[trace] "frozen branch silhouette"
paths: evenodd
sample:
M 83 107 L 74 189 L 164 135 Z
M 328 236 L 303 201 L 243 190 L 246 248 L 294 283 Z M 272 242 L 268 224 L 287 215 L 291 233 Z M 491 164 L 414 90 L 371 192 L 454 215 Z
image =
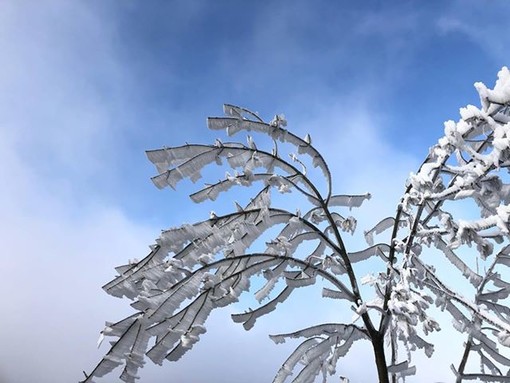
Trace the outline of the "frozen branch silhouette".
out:
M 284 115 L 278 115 L 268 124 L 250 110 L 225 104 L 225 117 L 207 119 L 210 130 L 226 130 L 229 136 L 249 131 L 267 137 L 270 145 L 262 145 L 247 134 L 247 143 L 217 141 L 211 145 L 190 144 L 148 151 L 147 155 L 159 173 L 151 179 L 158 188 L 170 187 L 175 189 L 182 180 L 198 181 L 204 168 L 210 165 L 230 168 L 219 182 L 207 185 L 190 196 L 195 203 L 212 200 L 238 186 L 253 189 L 253 197 L 244 206 L 236 202 L 236 211 L 221 216 L 211 211 L 210 219 L 165 230 L 142 261 L 118 267 L 118 276 L 103 287 L 109 295 L 131 298 L 134 314 L 116 323 L 107 323 L 100 336 L 114 337 L 111 348 L 83 382 L 90 383 L 120 366 L 124 367 L 119 379 L 133 383 L 146 358 L 160 365 L 165 360 L 176 361 L 194 345 L 206 331 L 206 320 L 213 309 L 224 307 L 237 301 L 242 293 L 250 290 L 250 280 L 256 276 L 266 281 L 254 295 L 261 306 L 247 312 L 233 315 L 232 319 L 248 330 L 254 326 L 257 319 L 273 311 L 297 289 L 314 285 L 319 277 L 330 286 L 323 288 L 323 297 L 344 301 L 346 310 L 353 309 L 360 319 L 358 323 L 322 323 L 287 334 L 270 335 L 275 344 L 293 338 L 304 339 L 276 373 L 274 382 L 312 383 L 321 373 L 324 381 L 336 372 L 338 362 L 356 341 L 371 342 L 379 383 L 399 382 L 419 372 L 412 359 L 414 352 L 420 350 L 431 357 L 435 346 L 427 340 L 427 334 L 442 329 L 430 312 L 433 305 L 451 315 L 454 329 L 466 335 L 465 347 L 451 368 L 457 381 L 510 382 L 510 359 L 506 355 L 510 341 L 509 277 L 510 257 L 509 228 L 510 204 L 510 72 L 503 67 L 493 90 L 476 83 L 482 107 L 468 106 L 460 110 L 461 120 L 445 122 L 445 135 L 432 148 L 416 174 L 411 173 L 401 200 L 393 217 L 386 217 L 364 234 L 368 248 L 353 253 L 346 246 L 343 236 L 356 230 L 356 219 L 347 214 L 370 198 L 370 194 L 334 194 L 329 166 L 308 135 L 301 138 L 287 130 Z M 472 291 L 460 290 L 451 278 L 445 278 L 425 254 L 434 249 L 442 252 L 445 266 L 452 267 L 471 287 Z M 276 204 L 274 194 L 292 192 L 302 196 L 305 203 L 292 212 Z M 352 265 L 375 257 L 381 260 L 381 269 L 368 276 L 357 275 Z M 252 247 L 276 228 L 277 232 L 265 245 L 265 251 L 251 251 Z M 479 371 L 467 372 L 472 357 L 478 358 Z M 389 233 L 390 241 L 377 243 L 374 239 L 382 233 Z M 478 213 L 474 219 L 462 215 L 467 210 Z M 361 284 L 372 287 L 368 296 Z

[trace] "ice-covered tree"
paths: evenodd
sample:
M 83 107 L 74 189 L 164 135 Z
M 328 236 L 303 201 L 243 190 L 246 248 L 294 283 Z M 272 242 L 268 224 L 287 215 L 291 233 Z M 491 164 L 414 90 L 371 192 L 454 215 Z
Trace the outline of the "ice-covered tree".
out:
M 254 192 L 246 204 L 235 203 L 234 212 L 219 215 L 212 212 L 207 220 L 165 230 L 142 261 L 118 267 L 118 276 L 103 287 L 108 294 L 131 299 L 135 313 L 116 323 L 108 323 L 100 335 L 115 338 L 109 351 L 84 381 L 88 383 L 122 365 L 121 381 L 134 382 L 147 357 L 155 363 L 177 360 L 195 344 L 206 330 L 207 318 L 213 309 L 224 307 L 238 300 L 242 293 L 250 290 L 250 280 L 265 281 L 254 294 L 261 306 L 231 317 L 249 330 L 259 317 L 271 312 L 297 289 L 324 281 L 323 297 L 345 301 L 345 310 L 354 310 L 357 321 L 319 324 L 290 333 L 270 336 L 276 344 L 295 337 L 303 340 L 277 372 L 273 382 L 313 382 L 320 373 L 324 378 L 335 373 L 338 362 L 356 341 L 371 342 L 379 382 L 398 382 L 420 371 L 412 363 L 413 352 L 423 352 L 430 357 L 435 350 L 426 335 L 441 328 L 431 313 L 433 305 L 451 315 L 453 327 L 466 336 L 465 347 L 451 366 L 457 381 L 510 382 L 510 361 L 506 347 L 510 346 L 509 270 L 510 264 L 510 72 L 503 67 L 493 90 L 480 83 L 475 84 L 481 99 L 481 108 L 470 105 L 461 109 L 459 122 L 445 122 L 445 135 L 432 148 L 416 174 L 411 173 L 394 216 L 385 218 L 364 234 L 368 248 L 354 252 L 346 246 L 345 235 L 356 230 L 356 219 L 348 214 L 351 209 L 360 207 L 371 195 L 336 194 L 332 189 L 331 173 L 324 158 L 314 146 L 309 135 L 301 138 L 286 129 L 285 117 L 279 114 L 266 124 L 258 115 L 240 107 L 224 105 L 225 117 L 207 119 L 211 130 L 226 130 L 228 137 L 248 132 L 259 137 L 258 144 L 247 134 L 247 143 L 217 141 L 211 145 L 191 144 L 148 151 L 147 155 L 159 172 L 152 180 L 158 188 L 174 187 L 186 177 L 195 183 L 208 165 L 230 168 L 220 181 L 205 186 L 190 196 L 193 201 L 215 200 L 221 193 L 235 192 L 231 188 L 247 187 Z M 357 275 L 354 265 L 374 258 L 380 260 L 381 268 L 367 275 Z M 280 205 L 279 192 L 303 196 L 302 203 L 291 211 Z M 450 266 L 461 278 L 441 272 Z M 476 357 L 479 370 L 467 371 L 474 366 L 469 360 Z M 458 280 L 467 282 L 459 288 Z

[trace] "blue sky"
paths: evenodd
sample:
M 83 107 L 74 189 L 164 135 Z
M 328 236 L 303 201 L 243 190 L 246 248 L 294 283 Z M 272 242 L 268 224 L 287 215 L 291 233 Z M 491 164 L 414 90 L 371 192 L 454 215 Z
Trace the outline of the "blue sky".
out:
M 117 320 L 130 311 L 127 304 L 104 294 L 99 287 L 115 275 L 113 268 L 131 258 L 141 258 L 161 229 L 208 217 L 209 207 L 195 206 L 187 199 L 188 185 L 175 192 L 156 190 L 149 179 L 155 172 L 144 156 L 144 150 L 190 142 L 213 142 L 217 132 L 207 132 L 205 117 L 220 114 L 223 102 L 247 106 L 269 120 L 276 113 L 285 113 L 291 129 L 301 135 L 309 133 L 332 166 L 337 192 L 353 193 L 370 191 L 374 196 L 368 212 L 360 213 L 370 225 L 394 210 L 408 173 L 416 169 L 432 144 L 443 134 L 443 121 L 458 118 L 458 107 L 479 102 L 472 83 L 481 81 L 492 87 L 501 66 L 509 64 L 510 41 L 509 2 L 501 1 L 281 1 L 122 1 L 4 0 L 0 6 L 0 209 L 3 250 L 0 256 L 5 274 L 0 281 L 4 308 L 0 324 L 0 381 L 8 383 L 78 381 L 82 370 L 90 371 L 105 350 L 95 350 L 96 339 L 106 320 Z M 159 383 L 173 376 L 176 381 L 203 382 L 268 381 L 290 349 L 273 345 L 265 335 L 272 330 L 270 317 L 249 333 L 230 323 L 228 310 L 214 315 L 203 342 L 178 364 L 142 369 L 142 381 Z M 369 381 L 371 374 L 354 359 L 346 366 L 353 382 Z M 291 313 L 285 311 L 274 319 L 275 324 L 290 321 Z M 439 375 L 429 379 L 450 379 Z M 356 350 L 359 359 L 365 350 Z M 294 330 L 291 324 L 281 330 Z

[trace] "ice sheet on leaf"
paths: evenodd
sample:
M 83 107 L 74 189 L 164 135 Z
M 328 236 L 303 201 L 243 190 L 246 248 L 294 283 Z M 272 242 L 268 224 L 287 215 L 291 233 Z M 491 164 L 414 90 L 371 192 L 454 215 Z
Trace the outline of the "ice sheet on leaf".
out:
M 201 178 L 201 170 L 206 166 L 212 163 L 221 164 L 221 158 L 242 158 L 246 160 L 252 155 L 248 149 L 236 144 L 231 144 L 219 147 L 211 145 L 205 146 L 208 150 L 204 149 L 204 145 L 188 144 L 188 152 L 193 155 L 177 165 L 173 168 L 161 172 L 164 168 L 158 167 L 160 174 L 152 178 L 153 183 L 159 188 L 163 188 L 167 185 L 175 189 L 177 183 L 185 178 L 189 178 L 193 183 Z M 175 148 L 166 148 L 165 152 L 170 152 Z
M 208 128 L 214 130 L 226 130 L 228 135 L 232 135 L 242 130 L 250 131 L 254 131 L 270 135 L 273 139 L 289 143 L 297 147 L 299 154 L 308 154 L 312 159 L 312 163 L 314 167 L 319 167 L 322 171 L 328 182 L 329 187 L 331 185 L 330 174 L 328 167 L 321 154 L 312 146 L 309 138 L 302 139 L 285 129 L 275 124 L 269 124 L 258 121 L 253 121 L 240 118 L 239 113 L 235 113 L 236 117 L 214 117 L 208 118 Z
M 479 354 L 481 363 L 484 367 L 488 368 L 491 373 L 492 374 L 501 376 L 502 375 L 501 370 L 497 367 L 495 363 L 481 352 Z
M 328 371 L 325 367 L 328 365 L 327 360 L 331 354 L 331 350 L 335 345 L 335 339 L 330 337 L 330 338 L 323 339 L 316 343 L 309 346 L 302 354 L 298 361 L 305 366 L 301 370 L 292 381 L 294 383 L 313 383 L 317 375 L 321 372 L 324 374 L 323 382 L 327 380 L 326 375 Z M 298 362 L 291 364 L 289 360 L 287 360 L 282 368 L 278 373 L 273 382 L 283 382 L 289 374 L 286 370 L 292 366 L 292 370 Z M 336 346 L 337 349 L 344 348 L 348 348 L 345 343 L 341 346 Z M 306 341 L 301 344 L 308 344 L 308 342 Z M 293 358 L 293 359 L 297 358 L 297 355 Z
M 304 287 L 309 286 L 315 284 L 316 280 L 316 274 L 313 269 L 307 270 L 303 271 L 286 271 L 283 273 L 285 277 L 285 281 L 288 286 L 293 288 L 300 287 Z
M 331 352 L 331 348 L 334 344 L 338 342 L 337 336 L 329 336 L 324 339 L 318 344 L 312 347 L 304 353 L 302 360 L 307 367 L 309 363 L 318 359 L 319 358 L 324 360 L 323 355 L 326 354 L 326 356 Z M 319 371 L 314 374 L 317 375 Z
M 284 343 L 286 338 L 300 338 L 304 337 L 307 338 L 324 335 L 331 336 L 333 335 L 338 336 L 342 339 L 346 339 L 352 336 L 357 339 L 368 338 L 367 334 L 362 330 L 356 326 L 351 324 L 333 323 L 323 323 L 325 324 L 316 325 L 305 328 L 294 332 L 275 335 L 270 335 L 270 338 L 276 343 Z
M 303 357 L 305 352 L 310 349 L 314 346 L 320 343 L 320 338 L 312 338 L 306 340 L 299 345 L 292 353 L 283 364 L 277 373 L 272 383 L 284 383 L 288 376 L 292 375 L 293 371 L 295 367 L 300 361 Z
M 227 191 L 232 187 L 241 185 L 244 186 L 246 185 L 246 176 L 243 174 L 240 175 L 238 174 L 234 176 L 227 175 L 227 178 L 216 183 L 207 185 L 202 189 L 190 195 L 190 197 L 194 202 L 199 203 L 204 201 L 208 199 L 212 201 L 215 201 L 219 194 Z M 261 173 L 250 175 L 250 183 L 252 182 L 263 181 L 269 178 L 273 174 Z
M 269 242 L 268 245 L 267 252 L 274 252 L 278 253 L 281 252 L 288 255 L 294 254 L 296 250 L 304 241 L 312 241 L 317 240 L 324 241 L 324 235 L 319 231 L 309 231 L 297 234 L 288 239 L 284 236 L 280 235 L 276 238 L 276 241 Z M 280 240 L 283 238 L 285 241 Z
M 213 308 L 212 300 L 208 299 L 209 292 L 203 292 L 191 303 L 177 313 L 167 318 L 161 318 L 149 329 L 149 333 L 153 336 L 157 335 L 157 340 L 153 347 L 147 351 L 147 356 L 155 363 L 161 365 L 165 358 L 169 358 L 169 360 L 176 360 L 186 351 L 190 349 L 195 342 L 189 342 L 188 347 L 184 350 L 178 348 L 182 342 L 181 338 L 187 333 L 191 331 L 193 327 L 202 326 Z M 176 350 L 173 355 L 172 350 Z
M 504 254 L 500 254 L 502 255 L 498 255 L 498 264 L 504 265 L 508 267 L 510 267 L 510 255 Z
M 409 342 L 413 344 L 419 348 L 424 350 L 426 356 L 429 358 L 433 355 L 434 351 L 434 345 L 426 341 L 415 333 L 411 334 L 409 338 L 408 337 Z
M 295 175 L 291 176 L 279 176 L 272 173 L 253 173 L 248 178 L 245 173 L 232 175 L 227 174 L 225 179 L 213 184 L 208 184 L 202 189 L 190 195 L 190 197 L 194 202 L 199 203 L 208 199 L 214 201 L 220 193 L 226 192 L 235 186 L 249 186 L 254 182 L 262 181 L 267 186 L 275 187 L 280 193 L 290 192 L 292 188 L 296 187 L 301 190 L 296 184 L 297 179 Z
M 278 372 L 273 382 L 284 382 L 292 373 L 299 362 L 306 365 L 292 382 L 313 382 L 316 375 L 322 371 L 326 380 L 326 374 L 334 374 L 335 370 L 335 366 L 339 358 L 345 355 L 356 340 L 367 338 L 366 334 L 355 326 L 342 324 L 329 323 L 311 327 L 288 334 L 270 335 L 270 338 L 276 343 L 280 343 L 284 342 L 286 338 L 309 338 L 300 344 L 284 363 Z M 320 365 L 327 368 L 321 369 Z
M 245 181 L 249 181 L 254 169 L 259 168 L 264 168 L 269 173 L 273 173 L 276 166 L 289 176 L 293 176 L 298 174 L 295 169 L 286 162 L 275 156 L 269 153 L 259 151 L 234 143 L 225 144 L 220 147 L 212 145 L 207 146 L 191 144 L 186 145 L 187 153 L 193 155 L 179 163 L 174 167 L 167 170 L 167 164 L 157 163 L 157 167 L 160 174 L 151 178 L 153 182 L 160 189 L 168 185 L 173 188 L 184 178 L 189 178 L 193 183 L 201 178 L 201 170 L 206 166 L 213 163 L 221 164 L 221 159 L 225 158 L 233 169 L 243 169 Z M 168 153 L 181 148 L 165 148 L 161 152 Z M 308 184 L 303 182 L 304 185 L 310 188 Z M 193 151 L 194 147 L 198 150 Z
M 309 262 L 313 263 L 315 259 L 323 259 L 325 252 L 326 249 L 328 245 L 325 240 L 321 240 L 313 252 L 312 252 L 304 259 L 308 262 Z
M 269 296 L 269 295 L 273 290 L 277 282 L 280 278 L 280 274 L 276 274 L 278 275 L 274 276 L 267 281 L 255 294 L 255 299 L 260 303 Z M 281 263 L 284 264 L 284 262 Z
M 334 290 L 327 288 L 323 288 L 322 291 L 322 297 L 324 297 L 334 299 L 345 299 L 354 302 L 353 297 L 352 299 L 352 294 L 348 293 L 343 292 L 345 291 Z
M 224 114 L 231 117 L 240 118 L 252 117 L 261 122 L 263 122 L 263 121 L 258 115 L 256 112 L 253 112 L 245 108 L 237 106 L 230 104 L 224 104 L 223 107 Z
M 192 225 L 183 226 L 163 232 L 161 236 L 157 241 L 160 245 L 165 246 L 176 253 L 175 257 L 183 260 L 188 267 L 198 263 L 198 257 L 204 254 L 215 254 L 221 251 L 233 252 L 233 254 L 240 255 L 266 230 L 275 225 L 286 223 L 295 216 L 283 210 L 272 209 L 267 207 L 250 209 L 251 205 L 256 206 L 257 201 L 252 201 L 245 210 L 222 217 L 218 217 Z M 260 194 L 260 198 L 264 201 L 264 194 Z
M 137 296 L 137 289 L 135 283 L 141 276 L 147 273 L 147 271 L 161 264 L 166 256 L 166 252 L 159 246 L 154 246 L 149 254 L 139 262 L 128 267 L 122 267 L 121 269 L 122 273 L 110 282 L 104 285 L 103 288 L 108 294 L 118 297 L 126 296 L 132 299 Z
M 388 366 L 388 373 L 391 374 L 397 374 L 409 369 L 409 361 L 406 360 L 397 364 L 395 364 Z
M 491 291 L 479 294 L 478 298 L 483 301 L 490 301 L 495 302 L 501 299 L 505 299 L 506 298 L 510 295 L 510 291 L 507 286 L 496 291 Z
M 384 254 L 390 251 L 390 246 L 386 244 L 382 243 L 370 247 L 366 249 L 361 251 L 348 253 L 349 258 L 353 264 L 368 259 L 373 256 L 379 256 L 383 260 L 387 261 L 387 256 Z
M 152 336 L 157 336 L 156 344 L 146 353 L 150 359 L 159 364 L 165 359 L 172 360 L 177 360 L 199 340 L 198 335 L 205 332 L 203 326 L 210 312 L 217 307 L 222 307 L 237 300 L 240 294 L 249 289 L 249 278 L 254 274 L 275 264 L 279 261 L 266 256 L 255 256 L 238 259 L 224 259 L 206 267 L 212 267 L 217 266 L 218 274 L 215 282 L 200 293 L 203 279 L 203 273 L 195 272 L 193 276 L 184 282 L 163 293 L 163 299 L 159 299 L 157 307 L 145 309 L 146 319 L 150 325 L 147 331 Z M 185 300 L 193 297 L 193 300 L 177 312 L 175 312 Z M 219 296 L 215 294 L 216 290 L 223 292 Z
M 510 308 L 506 305 L 501 304 L 488 301 L 484 301 L 480 303 L 482 305 L 499 317 L 502 321 L 510 322 Z
M 370 192 L 362 195 L 334 195 L 329 199 L 328 204 L 330 206 L 348 207 L 350 210 L 354 207 L 360 207 L 365 200 L 370 200 L 371 196 Z
M 460 374 L 457 370 L 453 363 L 450 367 L 454 374 L 457 379 L 462 379 L 462 381 L 469 381 L 489 383 L 508 383 L 508 376 L 490 374 L 478 373 L 466 373 Z
M 365 239 L 367 243 L 371 246 L 374 244 L 373 236 L 379 234 L 392 227 L 395 225 L 395 218 L 391 217 L 386 217 L 375 225 L 373 228 L 364 232 Z
M 137 374 L 139 368 L 143 367 L 145 363 L 145 351 L 147 350 L 148 344 L 150 338 L 149 334 L 145 330 L 145 326 L 141 325 L 138 329 L 136 339 L 132 346 L 130 352 L 126 356 L 126 361 L 124 369 L 120 377 L 121 380 L 127 383 L 133 383 L 139 378 Z
M 510 367 L 510 360 L 499 352 L 497 343 L 493 341 L 484 334 L 479 332 L 476 337 L 480 341 L 479 345 L 475 346 L 475 350 L 477 348 L 481 351 L 489 355 L 493 359 L 497 362 L 505 366 Z
M 179 308 L 182 302 L 195 296 L 199 293 L 201 285 L 201 276 L 195 273 L 189 277 L 185 278 L 166 290 L 149 295 L 139 295 L 137 300 L 131 305 L 134 309 L 147 311 L 147 318 L 153 322 L 160 321 L 169 315 L 173 314 L 175 310 Z
M 84 381 L 84 383 L 91 382 L 94 377 L 101 377 L 110 372 L 123 363 L 127 363 L 129 371 L 136 371 L 140 362 L 138 358 L 129 358 L 128 355 L 132 352 L 143 355 L 144 351 L 143 347 L 146 347 L 148 341 L 139 315 L 134 315 L 119 323 L 116 325 L 121 326 L 123 330 L 119 336 L 119 338 L 112 346 L 108 352 L 101 361 Z M 133 382 L 132 378 L 126 372 L 123 381 L 128 382 Z
M 176 147 L 158 149 L 145 151 L 148 158 L 156 167 L 159 173 L 162 173 L 170 167 L 187 161 L 195 157 L 205 153 L 210 152 L 215 149 L 215 148 L 210 145 L 205 145 L 197 144 L 191 145 L 187 144 L 182 146 Z
M 474 287 L 478 287 L 482 281 L 482 277 L 469 268 L 454 252 L 441 238 L 436 241 L 436 247 L 444 253 L 446 257 L 468 280 Z
M 262 316 L 274 311 L 278 303 L 284 302 L 290 295 L 293 291 L 294 287 L 287 286 L 274 298 L 267 303 L 261 306 L 254 310 L 251 310 L 245 313 L 231 315 L 233 321 L 237 323 L 243 323 L 244 330 L 250 330 L 254 325 L 257 319 Z

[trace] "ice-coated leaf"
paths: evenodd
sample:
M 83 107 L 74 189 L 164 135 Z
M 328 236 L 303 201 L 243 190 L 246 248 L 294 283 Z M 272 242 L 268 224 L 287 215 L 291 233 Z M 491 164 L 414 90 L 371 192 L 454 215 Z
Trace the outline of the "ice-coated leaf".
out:
M 227 116 L 233 117 L 240 118 L 252 117 L 261 122 L 263 122 L 263 121 L 258 115 L 256 112 L 253 112 L 245 108 L 237 106 L 230 104 L 224 104 L 223 107 L 224 114 Z
M 355 263 L 366 260 L 373 256 L 378 256 L 382 259 L 386 261 L 388 257 L 384 254 L 390 251 L 390 247 L 386 244 L 378 244 L 361 251 L 349 253 L 348 255 L 351 262 Z
M 454 320 L 458 322 L 463 324 L 464 328 L 466 327 L 470 327 L 472 324 L 470 320 L 466 317 L 462 311 L 458 309 L 458 307 L 454 305 L 451 301 L 446 298 L 446 299 L 443 304 L 447 311 L 452 315 L 453 319 Z M 437 305 L 437 300 L 436 303 Z
M 492 302 L 498 301 L 498 300 L 507 298 L 510 294 L 510 290 L 506 287 L 496 291 L 492 291 L 480 294 L 478 295 L 479 299 L 486 301 L 494 301 Z
M 225 179 L 214 184 L 208 185 L 204 188 L 190 195 L 190 197 L 194 202 L 199 203 L 204 201 L 208 199 L 214 201 L 215 201 L 219 194 L 227 191 L 234 186 L 242 185 L 246 183 L 246 178 L 244 174 L 243 175 L 229 176 Z M 270 177 L 273 174 L 269 174 L 253 174 L 251 177 L 251 182 L 254 182 L 264 180 Z
M 303 355 L 302 362 L 305 366 L 292 382 L 295 383 L 313 383 L 320 371 L 319 367 L 331 353 L 331 348 L 337 341 L 336 337 L 328 337 L 317 344 L 309 348 Z
M 306 365 L 292 382 L 313 382 L 313 378 L 319 373 L 319 364 L 336 364 L 338 359 L 346 354 L 354 342 L 368 337 L 362 330 L 353 325 L 330 323 L 310 327 L 288 334 L 271 335 L 270 338 L 277 343 L 282 343 L 287 338 L 310 338 L 299 345 L 282 366 L 276 376 L 273 382 L 284 382 L 294 369 L 299 361 Z M 334 368 L 329 372 L 334 374 Z
M 274 379 L 273 378 L 273 383 L 282 383 L 291 375 L 293 370 L 297 364 L 302 358 L 305 352 L 315 345 L 320 344 L 320 338 L 312 338 L 306 340 L 301 343 L 287 359 L 283 364 L 277 373 Z
M 145 151 L 148 158 L 156 167 L 159 173 L 163 173 L 169 167 L 189 160 L 204 153 L 208 152 L 212 149 L 210 145 L 184 145 L 184 146 L 151 150 Z
M 502 375 L 501 372 L 497 366 L 487 357 L 485 355 L 483 352 L 479 352 L 480 359 L 482 364 L 489 369 L 489 371 L 493 374 L 498 375 Z
M 309 286 L 315 284 L 316 280 L 316 279 L 315 275 L 309 276 L 306 273 L 302 272 L 297 272 L 296 271 L 297 275 L 293 274 L 295 272 L 285 272 L 286 280 L 285 278 L 286 285 L 293 288 L 300 287 L 304 287 Z
M 469 268 L 448 246 L 446 242 L 441 239 L 438 239 L 436 245 L 438 249 L 442 250 L 446 257 L 468 280 L 473 286 L 478 287 L 482 280 L 482 277 Z
M 476 337 L 480 342 L 479 346 L 481 350 L 485 352 L 492 358 L 499 363 L 508 367 L 510 367 L 510 360 L 499 352 L 497 345 L 498 344 L 487 337 L 487 336 L 482 333 L 478 333 Z
M 277 304 L 281 303 L 287 299 L 293 291 L 293 287 L 287 286 L 278 294 L 276 298 L 272 299 L 267 303 L 260 307 L 254 310 L 245 313 L 239 314 L 232 314 L 231 316 L 234 322 L 239 323 L 243 323 L 244 330 L 250 330 L 253 326 L 258 318 L 271 312 L 275 309 Z
M 183 151 L 191 157 L 184 157 L 181 162 L 170 161 L 171 165 L 176 167 L 166 170 L 166 164 L 157 163 L 158 175 L 151 178 L 153 182 L 159 189 L 169 186 L 175 189 L 177 183 L 185 178 L 189 178 L 193 183 L 201 178 L 201 170 L 206 166 L 213 163 L 218 163 L 222 158 L 226 159 L 231 168 L 235 170 L 242 169 L 244 173 L 235 177 L 239 184 L 247 186 L 251 184 L 254 169 L 261 168 L 266 170 L 268 174 L 272 174 L 275 168 L 280 169 L 289 182 L 300 183 L 307 188 L 309 192 L 313 193 L 313 191 L 308 183 L 303 181 L 296 169 L 285 161 L 270 153 L 250 148 L 234 143 L 228 143 L 221 146 L 209 145 L 193 145 L 189 144 L 185 146 L 189 150 Z M 180 155 L 183 147 L 160 149 L 165 153 L 172 153 L 175 149 Z M 151 153 L 151 158 L 155 155 Z M 192 150 L 196 147 L 196 151 Z
M 331 182 L 329 169 L 321 154 L 306 140 L 302 139 L 285 129 L 275 124 L 269 124 L 259 121 L 253 121 L 239 118 L 239 116 L 233 117 L 212 117 L 208 118 L 208 128 L 214 130 L 226 130 L 228 135 L 232 135 L 243 130 L 250 131 L 254 131 L 267 134 L 275 140 L 292 144 L 297 148 L 299 154 L 306 154 L 311 157 L 313 166 L 321 169 L 328 182 L 328 189 L 331 190 Z
M 235 259 L 226 259 L 216 263 L 220 265 L 228 263 L 236 266 L 223 269 L 224 273 L 214 284 L 178 312 L 168 318 L 168 313 L 176 309 L 179 302 L 182 302 L 190 297 L 174 298 L 170 299 L 166 296 L 156 308 L 147 312 L 147 319 L 154 324 L 147 330 L 151 336 L 158 335 L 158 342 L 147 352 L 147 356 L 156 363 L 161 363 L 163 359 L 176 360 L 188 350 L 198 339 L 198 329 L 202 332 L 201 328 L 212 309 L 236 301 L 241 292 L 246 291 L 249 287 L 247 281 L 250 275 L 254 274 L 278 261 L 264 256 L 243 257 L 238 263 Z M 224 294 L 218 298 L 214 294 L 216 287 L 223 287 Z M 193 280 L 197 280 L 200 274 L 195 273 Z M 240 270 L 244 271 L 246 275 L 239 275 Z M 181 287 L 187 285 L 181 283 Z M 192 330 L 196 327 L 196 331 Z
M 161 264 L 166 256 L 165 251 L 159 246 L 155 246 L 147 256 L 139 262 L 135 264 L 124 266 L 118 270 L 121 274 L 110 282 L 103 286 L 103 289 L 109 294 L 118 297 L 126 296 L 129 298 L 133 299 L 137 294 L 135 286 L 135 281 L 139 279 L 142 276 L 147 274 L 147 271 Z
M 498 263 L 504 265 L 508 267 L 510 267 L 510 256 L 505 254 L 503 255 L 498 255 Z
M 373 236 L 381 233 L 390 228 L 394 226 L 395 222 L 395 218 L 391 217 L 387 217 L 382 220 L 378 223 L 371 229 L 364 232 L 364 235 L 368 245 L 370 246 L 374 246 Z
M 408 369 L 409 367 L 409 361 L 406 360 L 397 364 L 395 364 L 388 366 L 388 373 L 392 374 L 396 374 Z
M 419 348 L 424 350 L 426 356 L 430 359 L 434 352 L 434 345 L 431 343 L 427 342 L 421 337 L 416 334 L 413 334 L 408 338 L 409 342 L 410 342 Z
M 274 288 L 276 284 L 276 283 L 279 279 L 279 275 L 273 277 L 266 282 L 263 287 L 258 290 L 255 294 L 255 296 L 256 300 L 260 303 L 269 296 L 269 295 Z
M 328 205 L 331 206 L 348 207 L 350 210 L 354 207 L 360 207 L 365 200 L 370 200 L 371 196 L 370 192 L 362 195 L 337 195 L 331 196 L 328 202 Z
M 143 367 L 145 363 L 144 359 L 145 351 L 147 348 L 150 337 L 146 331 L 142 321 L 141 326 L 137 328 L 137 332 L 136 339 L 131 348 L 130 352 L 126 354 L 126 362 L 125 367 L 120 377 L 121 380 L 128 383 L 134 383 L 135 379 L 139 378 L 137 374 L 139 368 Z
M 326 323 L 318 325 L 312 326 L 290 333 L 274 335 L 271 335 L 270 338 L 278 343 L 278 340 L 288 338 L 300 338 L 304 337 L 308 338 L 322 335 L 326 335 L 330 336 L 334 335 L 338 336 L 342 339 L 347 339 L 351 337 L 358 339 L 366 338 L 367 334 L 359 328 L 353 324 L 331 323 Z
M 344 299 L 349 300 L 353 302 L 352 298 L 352 294 L 346 294 L 345 292 L 341 291 L 334 290 L 326 288 L 322 288 L 322 296 L 325 297 L 335 299 Z
M 84 382 L 91 382 L 92 377 L 101 377 L 110 372 L 125 361 L 127 355 L 137 340 L 141 326 L 141 323 L 139 319 L 139 315 L 134 315 L 126 319 L 130 320 L 125 324 L 129 324 L 121 333 L 117 342 L 113 344 L 109 351 Z
M 481 302 L 482 306 L 483 305 L 493 312 L 501 319 L 504 321 L 510 322 L 510 307 L 500 304 L 492 302 L 486 301 Z
M 484 383 L 496 383 L 500 382 L 503 383 L 507 383 L 509 379 L 508 376 L 502 376 L 487 374 L 465 374 L 459 375 L 461 374 L 457 375 L 457 376 L 461 377 L 463 381 L 472 381 Z

